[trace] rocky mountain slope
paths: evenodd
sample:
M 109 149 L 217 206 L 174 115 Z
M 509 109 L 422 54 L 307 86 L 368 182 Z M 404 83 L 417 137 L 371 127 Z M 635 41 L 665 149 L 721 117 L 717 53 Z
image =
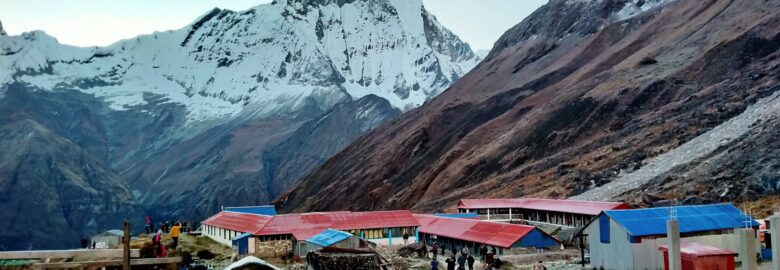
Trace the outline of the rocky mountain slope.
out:
M 106 172 L 82 177 L 63 177 L 51 167 L 33 163 L 15 163 L 1 168 L 0 175 L 15 175 L 29 171 L 40 172 L 40 181 L 49 184 L 60 181 L 92 191 L 82 182 L 87 181 L 95 190 L 112 189 L 103 201 L 115 202 L 115 209 L 139 209 L 144 211 L 95 211 L 94 215 L 120 221 L 112 225 L 99 222 L 85 226 L 94 216 L 74 216 L 51 203 L 37 212 L 66 217 L 69 230 L 65 237 L 117 227 L 123 217 L 137 218 L 149 213 L 157 221 L 180 219 L 199 220 L 224 206 L 266 203 L 357 136 L 442 92 L 479 61 L 467 44 L 461 41 L 424 9 L 420 0 L 337 1 L 325 0 L 280 0 L 240 12 L 213 9 L 182 29 L 153 33 L 102 47 L 80 48 L 57 43 L 56 39 L 38 30 L 17 36 L 0 35 L 0 109 L 8 137 L 0 138 L 9 145 L 24 145 L 26 138 L 14 129 L 34 125 L 47 132 L 59 144 L 29 154 L 79 176 L 87 168 L 100 168 Z M 1 190 L 12 199 L 0 203 L 0 208 L 29 203 L 26 198 L 48 197 L 66 206 L 79 190 L 56 197 L 45 191 L 27 196 L 14 188 Z M 19 218 L 23 212 L 16 211 L 0 221 L 0 228 L 28 227 L 43 232 L 45 223 L 31 223 Z M 15 243 L 9 248 L 46 247 L 45 233 L 28 242 Z M 70 160 L 76 153 L 90 157 Z
M 542 197 L 623 200 L 636 204 L 656 204 L 672 198 L 690 203 L 706 201 L 752 201 L 778 192 L 778 163 L 776 147 L 780 107 L 777 96 L 780 89 L 780 2 L 771 0 L 645 1 L 630 0 L 602 1 L 553 0 L 504 34 L 483 62 L 437 98 L 363 136 L 312 173 L 277 201 L 284 211 L 408 208 L 419 210 L 451 209 L 460 198 L 537 196 Z

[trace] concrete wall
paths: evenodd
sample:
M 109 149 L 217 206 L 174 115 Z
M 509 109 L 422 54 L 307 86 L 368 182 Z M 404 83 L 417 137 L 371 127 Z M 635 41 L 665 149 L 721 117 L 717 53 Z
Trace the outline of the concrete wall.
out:
M 595 219 L 585 230 L 585 233 L 589 235 L 588 242 L 590 250 L 591 262 L 592 267 L 608 269 L 663 269 L 663 255 L 657 248 L 667 244 L 666 237 L 651 239 L 645 238 L 641 240 L 641 243 L 630 243 L 627 231 L 621 226 L 610 219 L 610 244 L 605 244 L 600 242 L 599 220 Z M 710 246 L 737 251 L 739 243 L 738 236 L 734 233 L 728 233 L 726 234 L 721 234 L 686 237 L 681 238 L 681 243 L 697 243 Z M 755 245 L 761 245 L 757 241 Z M 737 262 L 741 259 L 737 257 Z

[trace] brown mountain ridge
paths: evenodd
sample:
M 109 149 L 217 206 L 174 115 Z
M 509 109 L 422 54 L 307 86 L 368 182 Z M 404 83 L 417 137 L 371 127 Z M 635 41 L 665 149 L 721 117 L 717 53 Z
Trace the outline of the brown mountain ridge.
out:
M 750 0 L 682 0 L 670 2 L 626 19 L 620 8 L 637 1 L 572 1 L 552 0 L 505 34 L 482 63 L 437 98 L 359 138 L 275 201 L 284 211 L 353 210 L 408 208 L 428 211 L 452 208 L 459 198 L 532 196 L 563 198 L 582 194 L 583 198 L 622 200 L 637 204 L 655 204 L 674 197 L 688 203 L 707 201 L 749 201 L 780 193 L 778 140 L 780 105 L 776 94 L 780 77 L 780 1 Z M 675 149 L 684 147 L 704 150 L 694 154 Z M 729 130 L 730 124 L 743 124 L 740 130 Z M 725 139 L 711 134 L 720 133 Z

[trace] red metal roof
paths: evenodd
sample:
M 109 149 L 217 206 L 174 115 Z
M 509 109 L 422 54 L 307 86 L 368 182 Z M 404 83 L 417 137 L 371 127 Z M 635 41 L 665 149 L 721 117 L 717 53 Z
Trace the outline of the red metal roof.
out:
M 339 230 L 348 230 L 401 227 L 415 227 L 420 224 L 409 211 L 403 210 L 397 211 L 354 212 L 326 212 L 295 214 L 275 215 L 264 227 L 255 229 L 254 234 L 259 235 L 297 234 L 296 239 L 300 240 L 304 240 L 313 235 L 329 228 Z
M 273 217 L 262 215 L 241 213 L 225 211 L 222 211 L 213 216 L 210 217 L 202 222 L 202 224 L 243 232 L 253 232 L 258 228 L 262 227 Z
M 255 235 L 271 235 L 292 234 L 297 240 L 304 240 L 329 228 L 339 230 L 373 229 L 401 227 L 416 227 L 420 224 L 408 210 L 394 211 L 356 212 L 343 211 L 339 212 L 322 212 L 269 216 L 223 211 L 202 222 L 204 224 L 244 232 L 249 232 Z
M 704 245 L 697 243 L 681 243 L 681 256 L 692 258 L 710 256 L 719 256 L 728 255 L 733 256 L 738 254 L 737 252 L 730 250 Z M 668 249 L 666 245 L 662 245 L 657 249 L 666 252 Z
M 527 234 L 535 229 L 536 227 L 530 226 L 466 219 L 459 219 L 416 214 L 414 215 L 420 223 L 419 232 L 429 234 L 478 243 L 505 248 L 509 248 Z
M 458 203 L 458 208 L 463 209 L 505 208 L 518 208 L 549 211 L 593 215 L 598 215 L 602 211 L 609 210 L 630 209 L 629 205 L 619 202 L 582 201 L 570 200 L 540 199 L 536 198 L 516 198 L 514 199 L 463 199 Z

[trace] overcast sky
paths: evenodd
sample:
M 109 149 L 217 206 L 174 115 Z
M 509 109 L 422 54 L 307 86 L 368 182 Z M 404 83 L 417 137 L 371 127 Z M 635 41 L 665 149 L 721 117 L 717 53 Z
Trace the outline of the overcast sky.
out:
M 240 11 L 261 4 L 270 2 L 271 0 L 87 0 L 0 0 L 0 20 L 8 33 L 14 35 L 33 30 L 42 30 L 55 37 L 62 43 L 81 46 L 107 45 L 119 40 L 153 32 L 181 28 L 212 8 L 217 7 Z M 474 50 L 490 49 L 503 32 L 519 22 L 548 0 L 423 0 L 426 7 L 433 14 L 447 27 L 471 45 Z

